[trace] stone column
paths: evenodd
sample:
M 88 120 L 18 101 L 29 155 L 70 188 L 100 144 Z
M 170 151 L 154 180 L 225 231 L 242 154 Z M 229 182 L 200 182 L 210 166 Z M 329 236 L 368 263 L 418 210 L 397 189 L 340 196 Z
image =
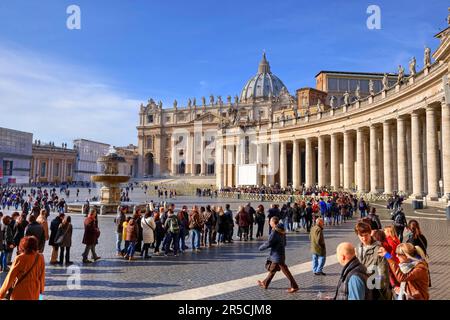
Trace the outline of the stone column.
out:
M 408 189 L 408 163 L 406 151 L 406 119 L 400 116 L 397 120 L 397 158 L 398 180 L 398 191 L 407 193 Z
M 273 186 L 275 182 L 275 170 L 277 169 L 275 165 L 276 162 L 274 157 L 277 156 L 275 150 L 275 143 L 271 142 L 269 142 L 268 149 L 268 163 L 267 180 L 267 184 Z
M 412 164 L 412 170 L 413 192 L 412 196 L 415 197 L 420 198 L 423 196 L 422 189 L 422 185 L 423 177 L 421 148 L 420 129 L 420 118 L 418 113 L 414 112 L 411 115 L 411 142 Z
M 313 179 L 313 161 L 312 156 L 313 158 L 312 138 L 306 138 L 305 157 L 305 185 L 307 188 L 312 186 L 313 184 L 312 177 Z
M 347 190 L 351 189 L 352 185 L 354 181 L 354 164 L 353 143 L 353 139 L 352 132 L 348 131 L 344 131 L 344 155 L 343 159 L 344 163 L 344 189 Z
M 357 183 L 358 191 L 362 192 L 366 192 L 365 187 L 365 169 L 364 148 L 365 133 L 363 129 L 364 128 L 358 128 L 357 131 L 357 149 L 356 153 L 357 157 Z
M 201 166 L 201 171 L 200 175 L 203 176 L 205 175 L 206 171 L 206 163 L 204 157 L 205 159 L 205 143 L 204 134 L 202 131 L 201 136 L 201 148 L 200 146 L 201 154 L 200 162 Z
M 280 187 L 282 188 L 286 188 L 287 186 L 287 142 L 282 140 L 281 144 L 280 159 Z
M 335 190 L 339 189 L 340 185 L 339 156 L 339 148 L 338 133 L 332 133 L 331 136 L 331 187 L 335 189 Z
M 241 163 L 241 154 L 242 150 L 241 148 L 240 141 L 238 140 L 235 146 L 235 151 L 236 149 L 235 156 L 235 167 L 234 165 L 235 171 L 235 185 L 237 185 L 239 180 L 239 166 Z
M 443 100 L 441 104 L 442 114 L 441 125 L 442 147 L 442 164 L 443 169 L 442 174 L 444 199 L 449 200 L 450 192 L 450 131 L 450 104 L 448 104 Z
M 171 153 L 171 175 L 174 176 L 177 174 L 177 169 L 176 171 L 177 165 L 176 167 L 177 163 L 176 159 L 176 142 L 173 136 L 172 135 Z
M 256 157 L 257 175 L 257 185 L 260 186 L 262 185 L 262 180 L 261 178 L 262 172 L 261 172 L 263 160 L 262 162 L 262 143 L 260 142 L 258 142 L 256 146 Z
M 326 136 L 322 135 L 318 137 L 318 183 L 319 187 L 326 186 L 326 174 L 325 170 L 326 158 L 326 152 L 325 147 L 326 149 L 326 142 L 325 137 Z
M 301 180 L 301 175 L 300 164 L 301 158 L 299 145 L 299 141 L 297 140 L 293 140 L 293 153 L 292 158 L 293 168 L 292 172 L 293 176 L 293 186 L 296 190 L 300 188 Z
M 190 132 L 190 146 L 191 150 L 190 154 L 191 170 L 191 176 L 195 176 L 196 174 L 196 162 L 195 164 L 196 156 L 196 151 L 197 149 L 195 143 L 195 134 L 191 134 Z
M 228 175 L 227 173 L 228 186 L 233 186 L 234 184 L 233 178 L 234 178 L 233 172 L 233 168 L 235 160 L 234 151 L 234 145 L 229 145 L 228 147 L 227 145 L 227 150 L 228 158 L 227 156 L 228 163 L 227 168 L 228 166 Z
M 427 166 L 428 192 L 427 199 L 434 201 L 438 200 L 438 179 L 439 161 L 438 157 L 439 151 L 438 152 L 437 129 L 436 110 L 432 107 L 428 106 L 426 110 L 426 144 Z M 446 141 L 447 145 L 450 141 Z
M 217 140 L 216 147 L 215 167 L 216 171 L 216 187 L 218 188 L 222 188 L 223 186 L 223 150 L 222 143 L 218 141 Z
M 384 194 L 393 194 L 392 167 L 392 151 L 391 128 L 391 123 L 386 120 L 383 124 L 383 149 L 384 161 L 383 159 L 384 167 Z

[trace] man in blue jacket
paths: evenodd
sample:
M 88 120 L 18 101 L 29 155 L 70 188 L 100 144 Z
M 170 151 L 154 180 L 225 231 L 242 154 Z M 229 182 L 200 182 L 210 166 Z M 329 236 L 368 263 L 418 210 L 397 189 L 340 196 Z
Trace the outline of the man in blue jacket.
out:
M 269 272 L 265 280 L 263 281 L 258 280 L 258 285 L 266 290 L 276 273 L 281 270 L 290 282 L 290 288 L 286 291 L 289 293 L 293 293 L 299 290 L 298 284 L 296 282 L 285 263 L 285 254 L 286 238 L 284 226 L 282 223 L 279 223 L 279 217 L 272 217 L 269 223 L 272 229 L 271 233 L 268 240 L 260 246 L 259 250 L 262 251 L 268 248 L 271 249 L 269 257 L 267 261 L 266 266 Z

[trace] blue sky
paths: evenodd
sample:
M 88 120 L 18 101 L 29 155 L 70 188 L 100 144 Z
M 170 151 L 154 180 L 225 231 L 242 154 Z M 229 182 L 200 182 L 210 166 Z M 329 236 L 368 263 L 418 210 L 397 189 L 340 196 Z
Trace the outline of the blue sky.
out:
M 300 87 L 315 86 L 314 76 L 321 70 L 334 70 L 380 72 L 395 72 L 399 63 L 406 67 L 410 58 L 415 55 L 421 68 L 424 44 L 436 49 L 438 42 L 433 36 L 446 26 L 447 2 L 442 0 L 414 0 L 378 1 L 348 0 L 344 1 L 256 0 L 227 1 L 197 0 L 186 1 L 64 0 L 1 0 L 0 8 L 0 126 L 33 132 L 35 137 L 44 141 L 69 142 L 78 137 L 98 140 L 116 145 L 137 144 L 136 132 L 139 104 L 151 98 L 163 101 L 166 106 L 171 106 L 174 99 L 184 106 L 188 98 L 207 96 L 211 94 L 225 96 L 238 94 L 248 79 L 256 73 L 262 51 L 266 50 L 273 71 L 286 85 L 292 94 Z M 381 7 L 381 30 L 370 30 L 366 28 L 367 8 L 371 3 Z M 81 7 L 81 30 L 68 30 L 66 9 L 71 3 Z

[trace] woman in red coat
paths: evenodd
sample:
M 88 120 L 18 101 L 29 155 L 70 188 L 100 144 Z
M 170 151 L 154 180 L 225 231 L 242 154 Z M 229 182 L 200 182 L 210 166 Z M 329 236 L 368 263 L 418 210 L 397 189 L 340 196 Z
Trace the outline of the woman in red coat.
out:
M 39 300 L 39 295 L 44 292 L 45 282 L 45 263 L 43 255 L 38 252 L 38 241 L 36 237 L 32 236 L 28 236 L 21 239 L 19 246 L 19 250 L 21 253 L 15 258 L 12 266 L 0 290 L 0 299 L 4 299 L 9 289 L 16 283 L 10 298 L 12 300 Z

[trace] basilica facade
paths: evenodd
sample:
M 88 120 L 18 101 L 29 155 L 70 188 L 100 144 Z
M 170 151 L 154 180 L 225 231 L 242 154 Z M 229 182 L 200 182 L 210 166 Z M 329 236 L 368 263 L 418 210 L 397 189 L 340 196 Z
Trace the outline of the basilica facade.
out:
M 450 28 L 448 27 L 435 36 L 440 43 L 435 53 L 426 47 L 420 67 L 414 58 L 409 62 L 408 73 L 401 65 L 397 74 L 368 73 L 355 73 L 328 71 L 320 72 L 316 78 L 318 87 L 298 89 L 293 96 L 280 79 L 274 75 L 264 53 L 256 74 L 244 86 L 240 96 L 226 98 L 210 96 L 207 104 L 206 98 L 189 100 L 186 107 L 178 107 L 176 100 L 172 108 L 166 108 L 152 100 L 140 107 L 138 132 L 139 140 L 139 177 L 179 176 L 214 176 L 218 187 L 244 185 L 272 185 L 276 183 L 282 187 L 327 186 L 337 189 L 389 194 L 399 192 L 415 197 L 427 197 L 432 200 L 447 199 L 450 195 Z

